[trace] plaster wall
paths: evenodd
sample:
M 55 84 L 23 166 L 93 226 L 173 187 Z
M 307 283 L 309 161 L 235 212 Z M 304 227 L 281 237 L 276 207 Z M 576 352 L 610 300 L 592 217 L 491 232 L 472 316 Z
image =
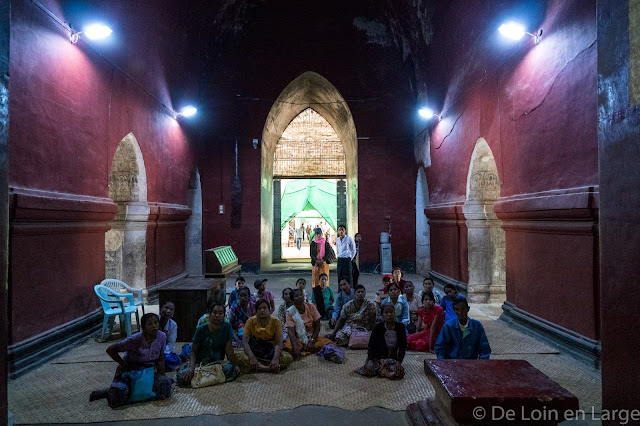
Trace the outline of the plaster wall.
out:
M 147 242 L 146 286 L 184 271 L 184 229 L 189 173 L 193 165 L 193 154 L 187 135 L 169 114 L 166 106 L 173 105 L 167 83 L 175 71 L 170 65 L 163 68 L 140 68 L 140 61 L 157 62 L 156 53 L 171 50 L 171 45 L 159 42 L 157 37 L 145 47 L 137 44 L 153 38 L 157 27 L 167 29 L 160 16 L 155 28 L 139 25 L 137 36 L 125 41 L 122 32 L 114 45 L 89 47 L 82 41 L 76 44 L 69 43 L 67 31 L 31 2 L 14 1 L 12 5 L 11 30 L 11 90 L 17 95 L 9 101 L 11 135 L 8 152 L 13 159 L 9 172 L 11 219 L 10 268 L 11 342 L 15 343 L 93 311 L 99 306 L 92 287 L 105 277 L 105 234 L 118 209 L 109 196 L 109 177 L 115 152 L 121 139 L 131 132 L 136 136 L 146 168 L 148 202 L 179 206 L 169 210 L 164 220 L 177 225 L 178 231 L 160 226 L 155 230 L 156 240 Z M 98 5 L 91 3 L 90 7 L 120 23 L 122 29 L 139 20 L 134 12 L 118 3 Z M 57 16 L 68 22 L 80 17 L 64 3 L 43 2 Z M 31 314 L 33 305 L 48 319 L 45 323 Z M 118 62 L 119 70 L 106 61 L 100 55 Z M 140 55 L 128 57 L 127 47 Z M 147 262 L 152 254 L 158 264 Z
M 481 3 L 460 0 L 453 1 L 442 17 L 427 54 L 427 62 L 433 64 L 416 78 L 427 86 L 430 103 L 444 118 L 430 129 L 431 165 L 427 170 L 431 205 L 426 211 L 428 219 L 438 208 L 460 203 L 464 200 L 469 161 L 476 140 L 483 136 L 493 153 L 500 183 L 500 199 L 495 203 L 494 210 L 505 231 L 507 300 L 552 322 L 592 338 L 598 339 L 598 324 L 594 296 L 599 285 L 594 269 L 596 262 L 598 188 L 596 106 L 596 46 L 595 1 L 510 2 L 506 5 L 490 2 Z M 438 230 L 431 228 L 432 269 L 467 283 L 463 273 L 451 275 L 465 260 L 438 260 L 435 252 L 449 251 L 460 226 L 450 219 Z M 501 38 L 496 30 L 503 20 L 521 17 L 529 29 L 543 28 L 544 34 L 539 45 L 526 38 L 514 43 Z M 582 304 L 567 311 L 576 292 Z M 566 284 L 568 291 L 555 298 L 558 287 Z M 551 256 L 557 250 L 562 256 Z

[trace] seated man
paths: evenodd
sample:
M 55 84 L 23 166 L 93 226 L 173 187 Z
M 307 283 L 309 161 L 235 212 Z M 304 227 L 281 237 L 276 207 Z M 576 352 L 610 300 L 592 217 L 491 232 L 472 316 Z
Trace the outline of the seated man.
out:
M 457 318 L 455 313 L 453 309 L 453 301 L 457 298 L 465 298 L 465 296 L 458 293 L 457 289 L 454 285 L 449 283 L 445 285 L 444 290 L 446 296 L 442 298 L 440 305 L 445 313 L 445 321 L 448 321 Z
M 339 287 L 340 291 L 337 296 L 332 315 L 329 325 L 330 328 L 334 328 L 343 307 L 347 302 L 354 299 L 354 293 L 351 288 L 351 286 L 347 278 L 342 278 L 339 283 Z
M 479 321 L 472 319 L 468 317 L 469 307 L 466 298 L 456 298 L 453 302 L 453 309 L 457 317 L 451 320 L 446 321 L 435 344 L 435 352 L 438 359 L 489 359 L 491 353 L 491 349 L 486 334 L 482 325 Z
M 319 277 L 319 285 L 315 287 L 312 296 L 312 302 L 316 307 L 321 316 L 321 319 L 328 319 L 332 317 L 333 311 L 333 307 L 335 300 L 335 295 L 333 290 L 327 285 L 328 281 L 328 274 L 322 273 Z

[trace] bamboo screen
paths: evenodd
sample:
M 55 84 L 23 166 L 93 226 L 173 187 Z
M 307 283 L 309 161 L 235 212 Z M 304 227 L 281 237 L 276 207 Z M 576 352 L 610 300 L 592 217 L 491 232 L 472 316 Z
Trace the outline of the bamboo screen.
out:
M 292 120 L 283 133 L 277 144 L 274 156 L 274 176 L 282 177 L 319 176 L 342 176 L 346 175 L 344 148 L 337 134 L 330 124 L 318 113 L 309 107 Z

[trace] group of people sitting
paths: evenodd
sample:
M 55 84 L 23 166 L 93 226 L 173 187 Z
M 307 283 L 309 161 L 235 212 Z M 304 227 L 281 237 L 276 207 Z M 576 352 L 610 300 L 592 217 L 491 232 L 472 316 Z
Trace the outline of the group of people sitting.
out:
M 257 279 L 254 284 L 256 292 L 252 295 L 243 277 L 236 278 L 235 289 L 230 293 L 228 314 L 224 302 L 214 295 L 209 301 L 208 312 L 199 319 L 191 347 L 186 344 L 180 357 L 175 352 L 177 325 L 172 318 L 176 307 L 170 301 L 161 306 L 160 316 L 150 313 L 143 315 L 141 322 L 142 331 L 108 347 L 107 352 L 118 366 L 110 388 L 92 392 L 90 400 L 106 398 L 112 408 L 131 402 L 135 390 L 128 372 L 153 368 L 153 398 L 162 399 L 171 396 L 171 381 L 165 377 L 165 371 L 177 369 L 177 386 L 190 387 L 203 365 L 216 364 L 222 381 L 232 381 L 241 374 L 263 371 L 277 373 L 305 355 L 322 351 L 328 347 L 345 346 L 368 349 L 366 363 L 354 372 L 366 376 L 378 376 L 396 379 L 404 377 L 402 363 L 407 349 L 419 351 L 434 351 L 439 358 L 489 358 L 491 350 L 481 323 L 468 317 L 469 305 L 452 284 L 445 285 L 445 295 L 438 306 L 432 278 L 424 278 L 422 291 L 415 296 L 413 283 L 403 280 L 403 271 L 396 267 L 391 276 L 383 277 L 384 288 L 377 292 L 376 301 L 367 300 L 364 285 L 357 285 L 352 289 L 348 278 L 340 278 L 338 295 L 327 285 L 328 275 L 322 274 L 310 302 L 306 292 L 306 282 L 303 278 L 297 279 L 296 288 L 285 288 L 282 293 L 283 302 L 278 308 L 276 318 L 274 295 L 265 288 L 267 279 Z M 331 332 L 321 337 L 321 321 L 326 319 Z

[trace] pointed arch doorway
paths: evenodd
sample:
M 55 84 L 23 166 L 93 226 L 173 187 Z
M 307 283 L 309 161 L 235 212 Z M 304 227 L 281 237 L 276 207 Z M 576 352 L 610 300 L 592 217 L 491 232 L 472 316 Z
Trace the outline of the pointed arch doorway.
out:
M 469 279 L 467 291 L 467 296 L 471 302 L 482 303 L 497 303 L 506 301 L 506 269 L 505 234 L 501 226 L 502 222 L 498 219 L 494 212 L 494 204 L 500 197 L 500 184 L 497 166 L 492 151 L 484 138 L 478 138 L 471 159 L 467 179 L 467 192 L 463 210 L 468 231 L 468 263 Z
M 295 265 L 283 264 L 283 233 L 287 239 L 288 231 L 282 232 L 291 223 L 300 225 L 305 217 L 316 215 L 317 222 L 322 221 L 331 229 L 339 223 L 345 223 L 349 234 L 354 235 L 358 229 L 357 198 L 358 194 L 357 173 L 357 137 L 352 115 L 344 99 L 332 84 L 317 73 L 305 72 L 286 87 L 271 108 L 263 131 L 261 153 L 261 270 L 272 270 L 311 267 L 308 258 L 300 258 L 301 263 Z M 335 185 L 335 220 L 329 210 L 334 209 L 317 194 L 327 196 L 329 185 Z M 306 186 L 306 190 L 285 191 L 288 184 L 295 186 Z M 301 183 L 301 179 L 314 179 L 313 184 Z M 315 220 L 309 220 L 307 226 L 313 226 Z M 284 198 L 289 193 L 293 195 Z

